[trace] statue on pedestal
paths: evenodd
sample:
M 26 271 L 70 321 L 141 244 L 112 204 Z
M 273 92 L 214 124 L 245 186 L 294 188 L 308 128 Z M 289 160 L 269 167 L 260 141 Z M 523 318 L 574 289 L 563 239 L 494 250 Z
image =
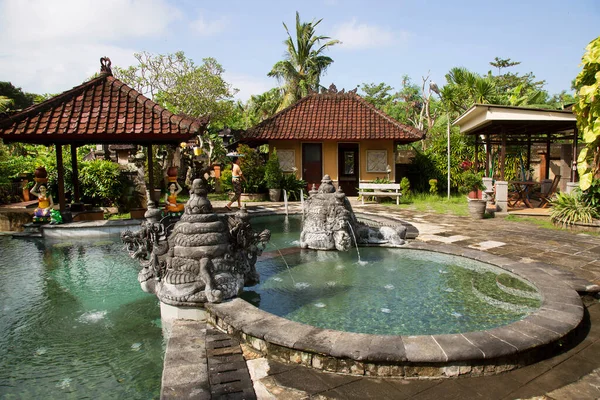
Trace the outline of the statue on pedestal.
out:
M 34 211 L 33 222 L 42 223 L 50 222 L 51 218 L 51 211 L 54 205 L 52 197 L 48 190 L 48 183 L 47 172 L 44 167 L 38 167 L 35 172 L 35 185 L 30 191 L 31 194 L 38 198 L 38 206 Z

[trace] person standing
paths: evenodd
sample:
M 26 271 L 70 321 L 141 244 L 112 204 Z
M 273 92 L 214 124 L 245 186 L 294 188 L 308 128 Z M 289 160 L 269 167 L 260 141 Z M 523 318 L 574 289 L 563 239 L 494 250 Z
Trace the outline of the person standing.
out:
M 242 180 L 246 181 L 246 180 L 240 167 L 240 161 L 239 157 L 234 157 L 232 160 L 233 164 L 232 169 L 232 183 L 234 192 L 234 196 L 230 202 L 225 206 L 231 212 L 231 206 L 233 202 L 237 201 L 238 205 L 238 208 L 241 208 L 241 200 L 240 200 L 242 189 L 241 182 Z

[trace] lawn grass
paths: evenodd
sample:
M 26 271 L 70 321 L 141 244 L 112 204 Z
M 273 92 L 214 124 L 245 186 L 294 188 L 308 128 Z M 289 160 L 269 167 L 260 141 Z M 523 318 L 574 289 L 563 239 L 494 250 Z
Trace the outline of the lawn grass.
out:
M 413 194 L 401 198 L 401 203 L 400 208 L 423 212 L 432 212 L 442 214 L 451 214 L 459 216 L 465 216 L 469 215 L 468 211 L 467 200 L 464 195 L 452 195 L 449 199 L 443 196 L 422 193 L 418 194 Z

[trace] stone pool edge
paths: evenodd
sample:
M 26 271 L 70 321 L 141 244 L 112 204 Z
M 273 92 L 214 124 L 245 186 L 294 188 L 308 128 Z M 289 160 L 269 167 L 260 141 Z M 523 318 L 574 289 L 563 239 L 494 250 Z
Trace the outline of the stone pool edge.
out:
M 519 321 L 489 330 L 454 334 L 406 336 L 375 335 L 345 332 L 319 328 L 288 320 L 259 309 L 239 298 L 219 304 L 206 304 L 209 322 L 246 342 L 249 346 L 273 359 L 290 363 L 295 363 L 322 370 L 345 374 L 375 376 L 393 376 L 409 378 L 453 377 L 466 375 L 477 376 L 493 374 L 517 368 L 532 363 L 545 356 L 580 324 L 584 313 L 583 304 L 577 292 L 543 269 L 548 265 L 541 263 L 522 263 L 481 251 L 448 244 L 434 244 L 412 241 L 402 247 L 460 256 L 488 263 L 515 274 L 535 285 L 542 296 L 542 304 L 538 310 Z

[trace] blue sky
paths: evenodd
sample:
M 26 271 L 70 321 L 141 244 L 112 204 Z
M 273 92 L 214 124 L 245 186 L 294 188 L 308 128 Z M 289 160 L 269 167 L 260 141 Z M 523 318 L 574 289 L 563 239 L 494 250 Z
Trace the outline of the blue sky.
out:
M 198 63 L 205 57 L 215 57 L 226 70 L 225 79 L 240 91 L 237 96 L 243 100 L 277 85 L 277 81 L 266 76 L 275 62 L 283 58 L 285 33 L 282 22 L 293 30 L 297 10 L 303 20 L 323 19 L 316 32 L 343 41 L 326 53 L 335 61 L 322 79 L 323 86 L 334 82 L 338 88 L 352 89 L 365 82 L 384 82 L 399 89 L 403 75 L 409 75 L 416 84 L 430 71 L 431 78 L 442 87 L 445 73 L 454 66 L 463 66 L 481 74 L 493 68 L 488 64 L 497 56 L 523 62 L 512 71 L 522 73 L 533 72 L 537 78 L 547 80 L 546 88 L 551 94 L 570 89 L 570 83 L 578 73 L 580 60 L 586 45 L 599 34 L 600 0 L 561 1 L 547 0 L 497 1 L 493 2 L 456 0 L 382 1 L 309 0 L 300 2 L 256 0 L 251 1 L 135 0 L 0 0 L 0 80 L 9 81 L 29 92 L 57 93 L 77 85 L 99 70 L 99 57 L 110 56 L 114 65 L 125 67 L 134 63 L 133 52 L 170 53 L 181 50 Z

